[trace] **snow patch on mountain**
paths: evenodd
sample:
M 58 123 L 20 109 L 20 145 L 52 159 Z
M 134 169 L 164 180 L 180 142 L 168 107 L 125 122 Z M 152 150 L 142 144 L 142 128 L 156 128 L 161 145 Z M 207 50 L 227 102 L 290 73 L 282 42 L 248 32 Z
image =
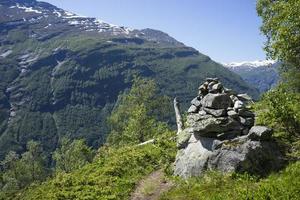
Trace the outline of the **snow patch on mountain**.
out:
M 230 68 L 243 67 L 248 67 L 255 68 L 265 66 L 270 66 L 276 63 L 276 61 L 274 60 L 258 60 L 256 61 L 249 61 L 237 62 L 225 63 L 221 63 L 226 67 Z
M 30 7 L 22 6 L 20 4 L 16 4 L 16 6 L 12 6 L 9 8 L 17 8 L 22 9 L 26 12 L 32 12 L 40 14 L 43 13 L 41 11 L 34 9 L 32 8 L 34 7 Z

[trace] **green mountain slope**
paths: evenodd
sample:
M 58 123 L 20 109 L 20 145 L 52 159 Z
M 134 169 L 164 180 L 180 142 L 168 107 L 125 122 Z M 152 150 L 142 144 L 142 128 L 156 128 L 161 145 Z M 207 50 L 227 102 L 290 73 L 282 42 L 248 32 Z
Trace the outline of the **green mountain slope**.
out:
M 218 77 L 226 86 L 241 92 L 246 92 L 257 98 L 259 92 L 248 85 L 237 75 L 192 48 L 187 47 L 164 33 L 153 30 L 131 30 L 127 28 L 113 26 L 106 23 L 100 22 L 93 18 L 86 18 L 71 14 L 50 4 L 29 0 L 0 0 L 0 75 L 0 159 L 10 150 L 23 151 L 27 142 L 32 139 L 42 142 L 45 150 L 51 152 L 56 148 L 59 138 L 66 136 L 70 138 L 84 138 L 92 147 L 99 147 L 105 140 L 107 131 L 106 118 L 116 103 L 118 95 L 130 87 L 133 76 L 138 75 L 155 79 L 159 86 L 160 92 L 171 97 L 178 96 L 184 103 L 193 96 L 197 86 L 206 77 Z

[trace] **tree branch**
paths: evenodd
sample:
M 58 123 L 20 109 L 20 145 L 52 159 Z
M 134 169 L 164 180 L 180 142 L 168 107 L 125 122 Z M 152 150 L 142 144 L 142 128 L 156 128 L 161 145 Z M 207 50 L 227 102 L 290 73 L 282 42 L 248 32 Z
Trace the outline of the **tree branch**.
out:
M 174 100 L 174 107 L 176 119 L 177 127 L 177 135 L 184 129 L 182 117 L 180 111 L 180 107 L 179 103 L 177 99 L 177 97 L 175 97 Z

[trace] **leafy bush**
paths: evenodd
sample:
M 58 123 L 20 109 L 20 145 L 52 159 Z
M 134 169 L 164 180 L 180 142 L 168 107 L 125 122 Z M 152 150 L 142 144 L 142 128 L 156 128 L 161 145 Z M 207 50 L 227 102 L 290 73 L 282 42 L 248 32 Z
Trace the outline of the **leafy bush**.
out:
M 169 112 L 168 108 L 170 108 L 170 102 L 169 98 L 165 96 L 161 96 L 157 95 L 157 88 L 155 82 L 151 80 L 135 77 L 132 87 L 128 93 L 126 93 L 119 97 L 118 105 L 113 111 L 111 115 L 108 119 L 111 128 L 111 132 L 108 137 L 108 144 L 116 146 L 121 145 L 136 144 L 144 142 L 164 132 L 168 131 L 168 127 L 166 123 L 160 122 L 159 119 L 164 117 Z
M 70 139 L 64 138 L 63 138 L 61 142 L 61 147 L 57 148 L 53 155 L 53 159 L 55 162 L 55 170 L 58 172 L 64 171 L 65 172 L 70 172 L 80 168 L 89 163 L 92 161 L 94 155 L 94 151 L 89 147 L 85 144 L 84 140 L 77 140 L 71 141 Z
M 98 155 L 92 164 L 88 164 L 84 167 L 69 174 L 64 173 L 60 173 L 54 178 L 40 185 L 33 185 L 25 191 L 14 198 L 17 199 L 49 199 L 53 200 L 58 199 L 89 199 L 93 200 L 98 199 L 128 199 L 137 182 L 143 177 L 156 169 L 163 168 L 168 163 L 174 162 L 175 143 L 164 138 L 165 139 L 158 139 L 156 143 L 140 146 L 135 146 L 129 147 L 115 148 L 104 146 L 99 150 Z M 169 132 L 163 137 L 168 137 L 174 133 Z
M 294 93 L 290 91 L 287 85 L 282 84 L 270 91 L 263 95 L 262 100 L 255 105 L 255 109 L 258 116 L 256 122 L 257 124 L 261 124 L 269 126 L 275 129 L 277 132 L 286 133 L 288 137 L 300 137 L 300 132 L 299 134 L 300 126 L 300 93 Z

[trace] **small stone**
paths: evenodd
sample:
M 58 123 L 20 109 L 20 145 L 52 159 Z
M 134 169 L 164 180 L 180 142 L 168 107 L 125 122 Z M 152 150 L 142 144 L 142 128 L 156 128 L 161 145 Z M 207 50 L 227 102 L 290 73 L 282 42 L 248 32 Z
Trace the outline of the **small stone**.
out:
M 203 84 L 199 86 L 198 90 L 203 90 L 207 89 L 207 85 L 205 85 Z
M 248 138 L 255 141 L 264 140 L 270 140 L 272 136 L 273 132 L 272 129 L 269 128 L 264 126 L 253 126 L 249 131 Z
M 184 148 L 186 147 L 190 138 L 192 134 L 192 133 L 191 129 L 185 129 L 177 135 L 177 146 L 179 149 Z
M 208 86 L 208 91 L 211 92 L 213 87 L 216 83 L 214 82 L 210 82 Z
M 209 83 L 208 81 L 207 81 L 203 83 L 203 87 L 204 85 L 206 89 L 207 88 Z
M 237 112 L 233 110 L 229 110 L 227 113 L 228 116 L 233 118 L 237 118 L 238 117 L 238 113 Z
M 199 97 L 194 98 L 191 102 L 191 104 L 197 107 L 199 107 L 201 104 L 201 100 L 200 102 Z
M 236 110 L 244 107 L 244 103 L 242 101 L 238 100 L 234 102 L 234 109 Z
M 223 92 L 229 94 L 230 95 L 234 95 L 234 97 L 237 93 L 231 89 L 230 89 L 223 87 Z
M 199 113 L 199 115 L 206 115 L 207 114 L 204 110 L 200 110 Z
M 225 109 L 217 109 L 203 108 L 203 110 L 207 113 L 212 115 L 216 117 L 226 116 L 227 113 Z
M 209 92 L 212 93 L 221 93 L 222 91 L 222 87 L 223 87 L 221 83 L 216 83 L 218 84 L 214 84 Z
M 233 107 L 228 107 L 227 110 L 228 111 L 234 110 Z
M 246 118 L 248 117 L 253 118 L 255 117 L 254 113 L 244 108 L 240 109 L 238 109 L 238 114 L 243 117 L 247 117 Z
M 247 126 L 245 127 L 250 127 L 254 125 L 254 119 L 253 118 L 249 118 L 239 117 L 239 119 L 242 125 Z
M 235 102 L 239 100 L 235 95 L 230 95 L 230 99 L 231 98 L 233 102 Z
M 207 85 L 203 84 L 198 88 L 199 90 L 199 96 L 205 96 L 208 92 Z
M 201 102 L 202 106 L 207 108 L 220 109 L 225 109 L 232 106 L 233 102 L 232 101 L 228 95 L 224 93 L 220 94 L 212 94 L 210 93 L 205 96 L 204 97 Z
M 193 105 L 192 104 L 188 110 L 188 113 L 197 113 L 199 109 L 197 106 Z
M 237 97 L 238 99 L 246 103 L 248 103 L 253 102 L 252 98 L 247 94 L 246 93 L 244 94 L 238 94 Z

